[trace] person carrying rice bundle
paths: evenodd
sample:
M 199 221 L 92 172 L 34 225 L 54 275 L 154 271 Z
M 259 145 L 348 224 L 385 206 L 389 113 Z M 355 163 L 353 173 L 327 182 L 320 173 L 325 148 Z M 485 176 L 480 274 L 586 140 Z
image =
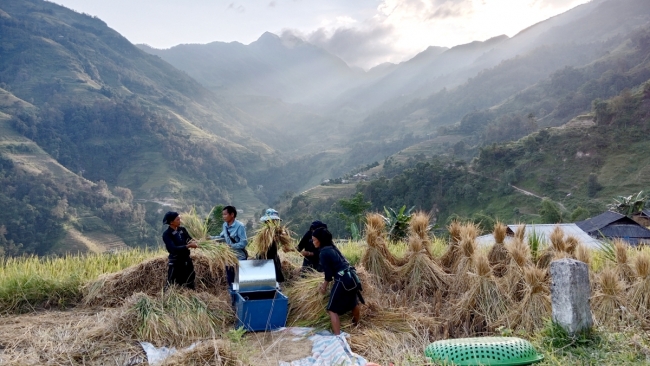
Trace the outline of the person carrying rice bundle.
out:
M 320 267 L 319 252 L 318 248 L 315 247 L 312 241 L 312 234 L 316 229 L 323 228 L 327 229 L 327 225 L 322 222 L 317 220 L 312 222 L 310 228 L 304 235 L 300 241 L 296 249 L 303 257 L 302 272 L 309 270 L 314 270 L 319 272 L 323 272 Z
M 246 248 L 248 241 L 244 224 L 238 220 L 236 220 L 237 212 L 236 207 L 228 205 L 222 211 L 222 217 L 224 221 L 222 228 L 222 232 L 216 236 L 211 236 L 210 239 L 223 239 L 228 246 L 234 251 L 239 261 L 240 260 L 245 260 L 249 257 Z M 228 285 L 231 289 L 235 278 L 235 268 L 230 266 L 226 267 L 226 272 Z
M 282 266 L 278 252 L 278 248 L 279 244 L 276 235 L 276 228 L 283 230 L 280 226 L 279 228 L 281 219 L 278 212 L 270 207 L 260 219 L 263 226 L 256 237 L 257 244 L 262 252 L 258 253 L 257 258 L 262 259 L 273 260 L 275 269 L 276 279 L 277 282 L 281 283 L 285 281 L 282 271 Z M 265 233 L 271 231 L 271 235 L 264 235 Z
M 312 239 L 314 246 L 320 250 L 319 258 L 321 267 L 324 272 L 324 281 L 318 290 L 324 295 L 330 282 L 334 281 L 330 294 L 330 298 L 326 308 L 330 317 L 332 332 L 336 335 L 340 335 L 340 316 L 352 310 L 353 322 L 356 326 L 360 320 L 360 307 L 359 302 L 364 303 L 363 298 L 361 295 L 362 288 L 354 267 L 351 267 L 348 262 L 332 241 L 332 235 L 325 227 L 314 230 Z
M 197 248 L 198 246 L 185 228 L 181 226 L 181 216 L 176 212 L 171 211 L 166 213 L 163 219 L 163 224 L 167 224 L 168 228 L 162 233 L 162 238 L 169 253 L 168 272 L 165 290 L 171 285 L 180 285 L 191 289 L 195 289 L 195 275 L 193 263 L 190 257 L 190 249 Z

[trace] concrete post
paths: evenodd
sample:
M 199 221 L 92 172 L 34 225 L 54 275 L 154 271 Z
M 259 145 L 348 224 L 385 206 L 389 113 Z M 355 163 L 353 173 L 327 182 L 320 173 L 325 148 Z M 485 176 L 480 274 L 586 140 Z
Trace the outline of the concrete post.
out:
M 588 267 L 585 263 L 572 259 L 566 258 L 559 260 L 553 261 L 550 266 L 551 281 L 552 319 L 564 328 L 568 333 L 573 334 L 586 330 L 592 327 L 593 323 L 590 306 L 591 289 L 590 284 Z

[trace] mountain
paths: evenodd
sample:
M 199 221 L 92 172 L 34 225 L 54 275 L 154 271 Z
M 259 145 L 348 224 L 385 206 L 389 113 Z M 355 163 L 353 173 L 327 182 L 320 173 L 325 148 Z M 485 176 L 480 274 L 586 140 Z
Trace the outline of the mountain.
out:
M 2 176 L 7 181 L 0 194 L 6 208 L 2 213 L 2 241 L 10 248 L 22 247 L 24 252 L 41 254 L 79 250 L 102 250 L 111 245 L 143 245 L 156 243 L 161 211 L 171 204 L 180 209 L 193 204 L 205 211 L 218 203 L 241 203 L 244 218 L 251 217 L 263 207 L 247 184 L 246 176 L 278 154 L 267 144 L 251 137 L 253 131 L 259 135 L 278 136 L 280 131 L 263 126 L 254 118 L 216 96 L 193 79 L 160 59 L 142 51 L 98 19 L 40 0 L 0 1 L 0 105 Z M 38 225 L 49 228 L 39 234 Z M 74 239 L 76 246 L 65 244 Z
M 209 89 L 222 95 L 247 95 L 279 98 L 288 103 L 297 103 L 322 104 L 329 100 L 340 90 L 348 87 L 363 76 L 363 72 L 349 67 L 344 61 L 322 49 L 293 36 L 282 37 L 266 32 L 255 41 L 248 45 L 235 42 L 228 43 L 214 42 L 205 45 L 189 44 L 180 45 L 164 50 L 155 49 L 144 45 L 138 46 L 147 52 L 158 56 L 202 83 Z

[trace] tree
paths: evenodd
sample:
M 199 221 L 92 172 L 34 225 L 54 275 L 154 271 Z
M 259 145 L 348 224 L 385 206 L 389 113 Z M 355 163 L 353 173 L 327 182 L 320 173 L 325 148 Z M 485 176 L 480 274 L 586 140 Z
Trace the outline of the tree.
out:
M 562 214 L 559 208 L 556 203 L 551 200 L 545 197 L 542 201 L 542 206 L 540 212 L 540 214 L 544 223 L 548 223 L 553 224 L 562 222 Z
M 617 212 L 630 217 L 635 213 L 643 210 L 645 206 L 646 202 L 649 198 L 642 190 L 635 195 L 625 196 L 618 196 L 613 199 L 615 203 L 608 205 L 608 209 L 611 211 Z
M 408 225 L 411 218 L 411 214 L 415 206 L 412 207 L 406 211 L 406 205 L 403 205 L 397 212 L 393 209 L 384 207 L 384 211 L 386 214 L 385 218 L 386 224 L 388 228 L 388 234 L 390 239 L 394 241 L 400 240 L 406 237 L 407 233 Z
M 224 206 L 222 205 L 215 205 L 208 216 L 207 223 L 208 231 L 209 235 L 214 236 L 220 234 L 222 229 L 223 222 L 222 213 Z
M 339 205 L 347 212 L 341 214 L 341 218 L 345 221 L 349 230 L 351 234 L 356 231 L 358 234 L 358 229 L 361 225 L 362 218 L 364 213 L 371 207 L 371 201 L 365 201 L 362 193 L 358 191 L 353 198 L 349 199 L 342 199 L 338 201 Z

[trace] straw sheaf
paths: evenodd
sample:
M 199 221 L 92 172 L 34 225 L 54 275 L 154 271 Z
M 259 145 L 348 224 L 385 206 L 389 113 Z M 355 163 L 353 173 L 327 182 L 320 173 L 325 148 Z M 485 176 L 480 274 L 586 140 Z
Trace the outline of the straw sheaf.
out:
M 591 254 L 590 250 L 586 246 L 582 244 L 578 244 L 575 250 L 575 259 L 582 262 L 587 264 L 589 267 L 591 264 Z
M 386 230 L 386 223 L 385 219 L 381 214 L 375 213 L 368 213 L 366 216 L 366 235 L 384 236 Z
M 438 291 L 447 291 L 448 287 L 448 276 L 440 265 L 430 258 L 426 251 L 423 250 L 418 253 L 413 253 L 405 264 L 398 269 L 397 273 L 402 285 L 403 290 L 406 295 L 411 298 L 415 297 L 430 296 L 434 295 Z
M 566 248 L 567 250 L 566 244 L 564 240 L 564 231 L 558 226 L 556 226 L 552 232 L 550 236 L 551 247 L 553 251 L 560 252 L 566 252 Z
M 369 246 L 362 257 L 362 266 L 372 275 L 373 281 L 375 284 L 383 286 L 390 286 L 394 281 L 396 274 L 396 269 L 388 260 L 379 248 L 375 246 Z
M 293 240 L 291 236 L 291 231 L 284 225 L 271 221 L 267 221 L 260 227 L 251 241 L 250 249 L 256 258 L 266 259 L 268 251 L 274 243 L 277 245 L 277 250 L 281 249 L 285 252 L 289 252 L 294 250 L 293 245 Z
M 634 280 L 634 272 L 631 267 L 628 261 L 628 253 L 627 253 L 629 246 L 625 241 L 618 239 L 614 239 L 614 246 L 616 262 L 616 267 L 615 265 L 616 272 L 621 280 L 622 280 L 627 284 L 631 284 Z
M 166 282 L 168 263 L 168 258 L 161 257 L 148 260 L 119 272 L 104 275 L 84 286 L 82 290 L 84 295 L 83 304 L 87 306 L 96 306 L 113 307 L 121 305 L 126 299 L 135 293 L 144 293 L 150 296 L 155 296 L 161 292 Z M 212 267 L 208 258 L 199 254 L 192 255 L 196 277 L 197 290 L 218 293 L 225 285 L 225 275 L 222 270 Z
M 568 235 L 565 241 L 566 245 L 566 252 L 573 256 L 575 255 L 575 252 L 577 248 L 580 244 L 580 240 L 575 237 L 576 236 Z
M 495 241 L 495 243 L 499 244 L 503 244 L 506 236 L 507 230 L 507 226 L 502 223 L 497 221 L 497 222 L 494 228 L 493 234 Z
M 523 242 L 525 238 L 526 224 L 519 224 L 515 232 L 515 238 L 516 238 Z
M 448 231 L 450 235 L 451 242 L 453 243 L 457 243 L 460 241 L 461 237 L 461 230 L 462 224 L 458 221 L 455 220 L 450 223 L 448 227 Z
M 626 307 L 624 285 L 616 271 L 611 268 L 606 268 L 596 276 L 597 283 L 596 292 L 592 298 L 593 312 L 597 322 L 603 325 L 618 327 L 624 318 L 624 312 Z
M 523 292 L 525 284 L 524 273 L 524 268 L 532 266 L 532 262 L 530 248 L 516 237 L 507 247 L 510 257 L 510 261 L 507 267 L 504 281 L 508 294 L 516 301 L 521 301 L 523 298 Z
M 500 323 L 512 329 L 524 330 L 530 332 L 535 331 L 543 327 L 544 323 L 544 319 L 550 318 L 552 309 L 551 302 L 547 271 L 533 266 L 528 266 L 523 269 L 523 285 L 519 296 L 521 299 L 512 311 L 508 313 Z
M 503 242 L 497 242 L 490 250 L 488 255 L 488 259 L 490 264 L 493 268 L 495 276 L 499 277 L 503 277 L 507 271 L 507 267 L 511 259 L 510 254 Z
M 387 236 L 384 218 L 380 214 L 374 213 L 366 214 L 366 241 L 368 245 L 368 249 L 363 255 L 362 262 L 373 274 L 377 274 L 379 269 L 389 269 L 379 262 L 378 254 L 380 254 L 390 265 L 397 266 L 403 264 L 405 260 L 401 258 L 396 257 L 388 248 L 386 237 Z M 380 266 L 371 268 L 374 264 Z
M 464 238 L 468 238 L 472 240 L 475 240 L 478 236 L 480 232 L 480 228 L 475 224 L 471 222 L 466 222 L 461 228 L 461 239 Z
M 329 292 L 324 295 L 319 293 L 319 287 L 323 282 L 323 274 L 316 272 L 309 272 L 304 275 L 304 278 L 299 279 L 290 287 L 286 288 L 286 296 L 291 299 L 287 324 L 291 326 L 327 326 L 329 319 L 326 312 L 326 308 Z
M 411 215 L 411 219 L 409 221 L 409 234 L 418 236 L 421 240 L 425 241 L 429 241 L 430 215 L 424 212 L 420 211 Z
M 629 293 L 630 305 L 633 309 L 639 312 L 647 318 L 650 314 L 650 255 L 646 252 L 642 251 L 635 257 L 634 262 L 635 273 L 636 277 L 634 282 L 627 293 Z

